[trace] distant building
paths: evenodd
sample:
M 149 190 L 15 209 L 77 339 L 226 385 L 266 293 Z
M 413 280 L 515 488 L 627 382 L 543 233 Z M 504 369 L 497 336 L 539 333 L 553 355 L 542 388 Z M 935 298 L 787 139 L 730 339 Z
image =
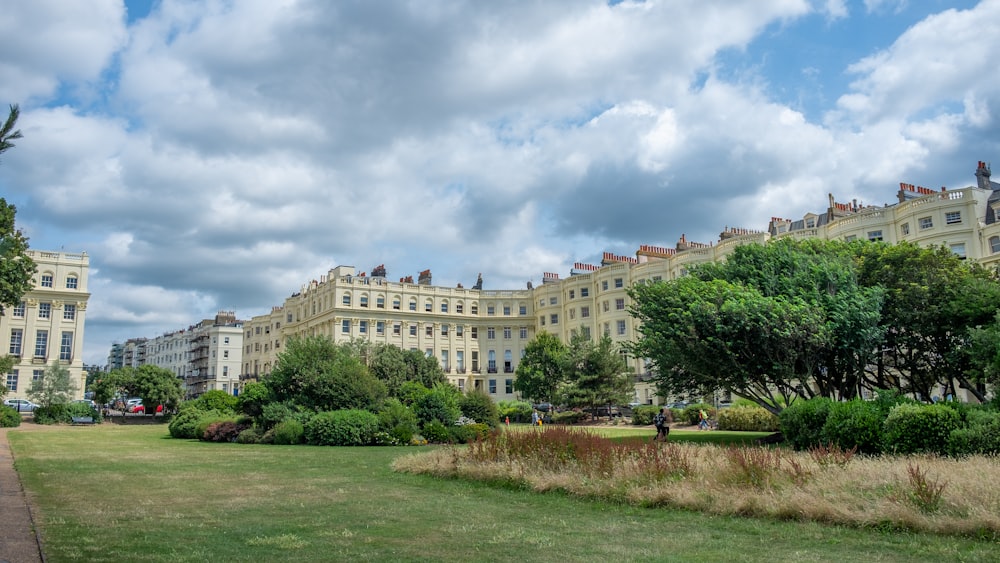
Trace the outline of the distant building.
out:
M 17 360 L 10 372 L 4 375 L 8 391 L 7 398 L 25 398 L 33 380 L 40 377 L 48 365 L 55 361 L 68 370 L 76 388 L 76 398 L 82 398 L 86 381 L 82 354 L 87 303 L 90 295 L 87 291 L 89 259 L 86 253 L 71 253 L 28 250 L 27 253 L 38 266 L 33 279 L 34 286 L 16 306 L 5 308 L 0 318 L 0 334 L 8 335 L 8 353 Z

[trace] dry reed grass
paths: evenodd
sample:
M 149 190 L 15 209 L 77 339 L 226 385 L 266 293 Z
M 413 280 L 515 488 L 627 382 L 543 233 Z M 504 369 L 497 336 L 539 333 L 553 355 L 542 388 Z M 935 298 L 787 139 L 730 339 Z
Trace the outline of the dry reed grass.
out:
M 828 447 L 804 453 L 770 448 L 639 442 L 617 443 L 584 431 L 552 428 L 537 432 L 501 433 L 466 448 L 446 448 L 396 459 L 395 470 L 493 482 L 540 491 L 562 490 L 572 494 L 651 506 L 675 507 L 715 514 L 737 515 L 972 536 L 995 541 L 1000 538 L 1000 464 L 999 458 L 979 456 L 957 459 L 928 456 L 900 456 L 866 457 Z

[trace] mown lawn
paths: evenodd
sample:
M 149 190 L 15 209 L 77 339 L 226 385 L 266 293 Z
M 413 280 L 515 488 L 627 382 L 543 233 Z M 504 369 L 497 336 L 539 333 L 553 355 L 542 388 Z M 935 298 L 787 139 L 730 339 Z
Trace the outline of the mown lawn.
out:
M 35 505 L 47 561 L 331 561 L 356 560 L 433 561 L 591 561 L 595 560 L 646 561 L 994 561 L 1000 545 L 954 537 L 852 529 L 819 524 L 722 517 L 674 510 L 642 508 L 451 480 L 392 472 L 391 460 L 421 448 L 347 448 L 213 444 L 169 439 L 164 426 L 103 426 L 8 432 L 17 469 Z

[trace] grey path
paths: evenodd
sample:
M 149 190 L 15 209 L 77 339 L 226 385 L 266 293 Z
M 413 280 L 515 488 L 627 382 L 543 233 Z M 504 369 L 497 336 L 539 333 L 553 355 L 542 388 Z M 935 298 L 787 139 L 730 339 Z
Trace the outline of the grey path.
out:
M 13 459 L 8 440 L 8 432 L 19 430 L 15 429 L 0 428 L 0 563 L 38 563 L 44 561 L 38 536 L 36 534 L 26 496 L 14 467 Z

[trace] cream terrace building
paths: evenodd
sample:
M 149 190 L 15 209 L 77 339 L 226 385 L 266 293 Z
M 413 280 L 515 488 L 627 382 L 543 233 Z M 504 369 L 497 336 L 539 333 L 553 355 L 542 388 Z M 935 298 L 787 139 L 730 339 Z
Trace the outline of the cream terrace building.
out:
M 513 390 L 514 372 L 528 342 L 542 329 L 568 343 L 574 334 L 607 334 L 618 344 L 637 339 L 638 323 L 628 313 L 630 301 L 626 291 L 634 284 L 676 279 L 697 264 L 725 259 L 738 246 L 784 237 L 836 240 L 908 241 L 925 246 L 943 245 L 960 256 L 1000 270 L 1000 184 L 991 181 L 989 165 L 979 161 L 975 173 L 977 185 L 954 190 L 933 190 L 901 182 L 896 203 L 879 206 L 836 202 L 831 194 L 828 209 L 796 219 L 772 218 L 766 231 L 725 227 L 717 243 L 696 243 L 682 235 L 673 249 L 643 244 L 633 257 L 605 253 L 600 264 L 576 263 L 565 280 L 555 273 L 544 273 L 542 285 L 521 290 L 483 290 L 481 278 L 473 288 L 432 286 L 430 271 L 421 272 L 415 284 L 410 276 L 394 283 L 386 279 L 384 265 L 373 268 L 371 277 L 350 266 L 336 266 L 318 280 L 311 281 L 269 313 L 253 318 L 244 325 L 242 380 L 253 380 L 271 371 L 284 342 L 291 336 L 322 335 L 341 343 L 357 337 L 375 343 L 387 343 L 437 357 L 449 381 L 462 389 L 483 389 L 497 400 L 517 398 Z M 635 402 L 658 404 L 645 360 L 625 358 L 635 382 Z
M 0 318 L 0 334 L 6 335 L 9 345 L 7 352 L 16 359 L 10 372 L 6 374 L 3 381 L 8 389 L 7 398 L 25 398 L 33 380 L 38 379 L 48 365 L 55 361 L 68 370 L 76 388 L 76 398 L 82 398 L 86 381 L 82 352 L 87 304 L 90 295 L 87 291 L 89 259 L 87 254 L 28 250 L 27 254 L 38 266 L 33 279 L 34 287 L 24 295 L 23 301 L 12 307 L 6 307 Z

